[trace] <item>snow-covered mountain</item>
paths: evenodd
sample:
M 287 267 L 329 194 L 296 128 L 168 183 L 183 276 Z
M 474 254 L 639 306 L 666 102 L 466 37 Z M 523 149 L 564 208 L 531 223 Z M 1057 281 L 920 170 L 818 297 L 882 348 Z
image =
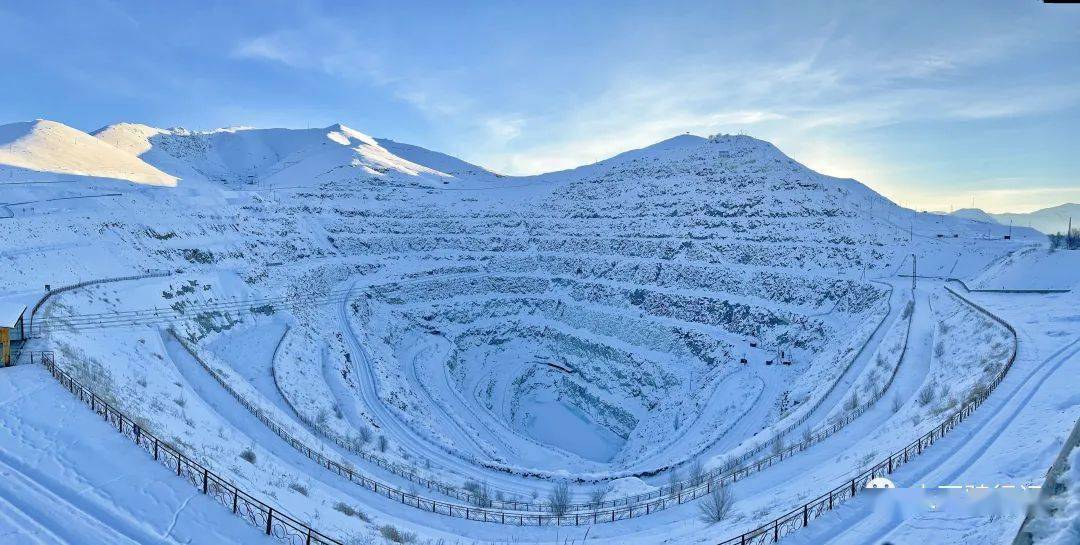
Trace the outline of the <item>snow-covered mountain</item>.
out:
M 1063 233 L 1067 230 L 1069 218 L 1073 218 L 1076 224 L 1080 225 L 1080 204 L 1074 203 L 1066 203 L 1061 205 L 1042 209 L 1026 213 L 988 213 L 980 209 L 965 208 L 952 212 L 953 216 L 989 223 L 1030 227 L 1046 234 Z
M 341 170 L 355 169 L 373 175 L 394 172 L 430 182 L 452 176 L 427 166 L 424 162 L 459 172 L 480 174 L 484 169 L 421 148 L 385 141 L 397 154 L 391 152 L 372 137 L 339 124 L 325 128 L 304 130 L 232 128 L 200 132 L 177 129 L 166 130 L 139 125 L 123 123 L 104 127 L 93 133 L 99 139 L 171 171 L 181 178 L 205 179 L 229 188 L 258 184 L 261 188 L 301 183 L 310 184 L 341 178 Z M 403 156 L 415 158 L 417 163 Z
M 0 165 L 9 179 L 41 177 L 42 173 L 118 179 L 144 184 L 169 186 L 175 185 L 176 179 L 141 160 L 128 150 L 118 149 L 109 143 L 63 124 L 40 119 L 30 122 L 9 124 L 0 126 Z

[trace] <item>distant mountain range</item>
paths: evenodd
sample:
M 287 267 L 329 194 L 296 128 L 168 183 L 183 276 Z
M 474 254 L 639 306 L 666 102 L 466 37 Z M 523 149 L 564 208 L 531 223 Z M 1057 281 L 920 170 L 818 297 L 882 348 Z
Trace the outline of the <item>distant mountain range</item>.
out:
M 1012 224 L 1016 226 L 1030 227 L 1047 234 L 1051 234 L 1066 231 L 1070 217 L 1075 219 L 1075 226 L 1080 226 L 1080 204 L 1074 203 L 1068 203 L 1057 206 L 1038 210 L 1028 213 L 989 213 L 977 208 L 966 208 L 953 211 L 951 215 L 982 222 L 1006 225 Z

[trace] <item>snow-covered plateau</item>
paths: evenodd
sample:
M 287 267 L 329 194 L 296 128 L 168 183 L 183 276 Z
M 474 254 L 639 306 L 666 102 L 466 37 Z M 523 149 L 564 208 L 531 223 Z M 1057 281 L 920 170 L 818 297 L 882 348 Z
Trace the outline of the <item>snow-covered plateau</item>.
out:
M 855 180 L 828 177 L 795 162 L 769 143 L 746 136 L 677 137 L 576 169 L 528 177 L 507 177 L 441 153 L 370 136 L 341 125 L 307 130 L 233 128 L 202 132 L 118 123 L 88 134 L 54 121 L 0 125 L 0 304 L 25 311 L 27 342 L 16 349 L 15 366 L 0 370 L 0 543 L 719 543 L 732 538 L 755 543 L 1013 543 L 1035 493 L 1080 415 L 1080 251 L 1050 250 L 1045 236 L 1032 229 L 904 209 Z M 1073 453 L 1055 518 L 1040 514 L 1036 543 L 1077 543 L 1078 456 Z M 886 466 L 897 489 L 862 491 L 865 480 Z

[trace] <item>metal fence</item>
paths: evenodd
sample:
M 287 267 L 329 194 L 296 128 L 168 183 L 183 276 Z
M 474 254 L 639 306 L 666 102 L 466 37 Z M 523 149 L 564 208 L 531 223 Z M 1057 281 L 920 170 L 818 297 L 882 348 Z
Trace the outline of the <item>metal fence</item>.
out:
M 139 424 L 113 407 L 60 368 L 51 352 L 38 352 L 38 359 L 58 382 L 126 437 L 151 455 L 157 462 L 184 479 L 192 485 L 265 533 L 291 545 L 343 545 L 343 543 L 314 530 L 311 526 L 288 515 L 239 488 L 229 481 L 188 457 L 173 446 L 144 429 Z

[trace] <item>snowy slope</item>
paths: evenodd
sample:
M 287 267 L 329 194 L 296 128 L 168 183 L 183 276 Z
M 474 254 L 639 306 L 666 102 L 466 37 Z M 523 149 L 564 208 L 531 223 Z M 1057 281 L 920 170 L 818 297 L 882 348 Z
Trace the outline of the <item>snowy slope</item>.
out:
M 444 178 L 450 175 L 408 160 L 392 153 L 371 137 L 339 124 L 325 128 L 301 130 L 233 128 L 199 132 L 177 129 L 164 130 L 138 125 L 118 124 L 105 127 L 94 133 L 96 137 L 119 148 L 132 151 L 163 167 L 192 171 L 205 178 L 232 188 L 257 184 L 261 187 L 308 184 L 325 179 L 340 179 L 345 171 L 357 169 L 370 174 L 398 173 L 417 178 Z M 454 164 L 421 148 L 392 144 L 423 160 L 458 168 L 467 163 Z
M 1026 213 L 988 213 L 978 209 L 962 209 L 954 211 L 952 215 L 984 222 L 1006 225 L 1012 224 L 1016 226 L 1028 226 L 1046 234 L 1062 233 L 1066 231 L 1071 216 L 1080 224 L 1080 204 L 1072 203 L 1068 203 Z
M 162 186 L 174 186 L 177 179 L 146 163 L 127 150 L 123 150 L 87 134 L 62 124 L 45 120 L 37 120 L 32 122 L 7 124 L 0 127 L 0 179 L 12 179 L 16 176 L 22 177 L 29 173 L 45 173 L 119 179 L 144 184 Z

